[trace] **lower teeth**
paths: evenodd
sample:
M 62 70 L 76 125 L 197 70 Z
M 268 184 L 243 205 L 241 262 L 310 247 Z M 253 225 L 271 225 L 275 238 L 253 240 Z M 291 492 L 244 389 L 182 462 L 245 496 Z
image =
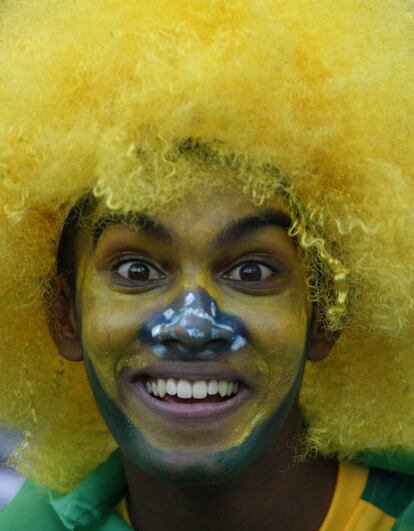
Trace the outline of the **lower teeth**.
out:
M 200 403 L 207 402 L 211 403 L 222 402 L 232 397 L 228 396 L 222 397 L 219 395 L 210 395 L 203 399 L 197 399 L 193 398 L 185 399 L 170 395 L 165 395 L 163 398 L 159 397 L 155 397 L 160 400 L 168 402 L 181 403 Z

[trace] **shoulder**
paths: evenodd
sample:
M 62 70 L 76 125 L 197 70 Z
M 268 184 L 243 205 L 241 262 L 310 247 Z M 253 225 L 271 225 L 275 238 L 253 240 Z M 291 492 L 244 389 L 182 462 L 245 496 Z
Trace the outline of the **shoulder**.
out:
M 49 499 L 49 491 L 36 485 L 30 481 L 26 481 L 15 497 L 0 513 L 0 531 L 20 531 L 23 529 L 30 529 L 31 531 L 60 530 L 64 530 L 65 528 L 50 504 Z
M 370 468 L 367 482 L 361 498 L 388 515 L 396 519 L 393 530 L 404 531 L 414 530 L 414 475 L 398 473 L 375 468 Z
M 66 531 L 81 528 L 87 531 L 127 531 L 131 529 L 114 510 L 118 499 L 111 500 L 107 503 L 99 503 L 95 506 L 83 490 L 80 494 L 75 490 L 65 496 L 57 496 L 53 494 L 46 488 L 41 487 L 28 480 L 9 504 L 0 513 L 0 531 L 20 531 L 24 530 L 37 531 Z

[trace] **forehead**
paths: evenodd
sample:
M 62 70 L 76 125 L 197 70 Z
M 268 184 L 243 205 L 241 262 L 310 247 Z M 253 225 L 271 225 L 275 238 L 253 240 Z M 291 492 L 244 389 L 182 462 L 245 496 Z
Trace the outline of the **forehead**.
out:
M 227 228 L 234 229 L 234 224 L 239 229 L 252 229 L 264 227 L 269 225 L 278 226 L 287 229 L 290 223 L 290 215 L 286 203 L 278 196 L 263 202 L 260 206 L 256 205 L 240 191 L 224 187 L 209 190 L 203 186 L 203 190 L 188 192 L 179 200 L 173 201 L 157 209 L 150 214 L 136 213 L 121 214 L 115 213 L 98 213 L 96 225 L 96 239 L 100 238 L 103 233 L 107 233 L 113 230 L 114 225 L 129 225 L 133 228 L 145 230 L 138 231 L 155 239 L 171 240 L 175 241 L 184 240 L 190 241 L 209 242 L 219 235 L 224 236 Z
M 208 234 L 217 233 L 234 221 L 259 215 L 273 211 L 282 212 L 289 216 L 286 204 L 280 199 L 276 197 L 258 206 L 242 193 L 223 188 L 219 190 L 212 190 L 206 193 L 201 197 L 195 194 L 189 194 L 180 201 L 172 204 L 155 215 L 156 219 L 165 226 L 169 227 L 179 234 L 189 234 L 196 232 L 200 235 L 204 233 Z

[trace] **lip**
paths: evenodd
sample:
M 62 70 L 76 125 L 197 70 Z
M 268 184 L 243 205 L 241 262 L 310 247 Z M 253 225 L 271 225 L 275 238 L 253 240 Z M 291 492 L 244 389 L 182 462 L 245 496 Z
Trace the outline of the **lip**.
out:
M 218 363 L 210 362 L 202 362 L 196 361 L 192 362 L 170 361 L 166 361 L 162 363 L 153 365 L 140 369 L 129 367 L 124 367 L 121 371 L 120 375 L 123 380 L 129 383 L 133 383 L 137 379 L 149 378 L 156 379 L 164 379 L 173 378 L 177 380 L 182 379 L 186 379 L 192 382 L 199 380 L 209 380 L 213 379 L 231 381 L 237 381 L 247 388 L 253 387 L 252 382 L 248 381 L 245 376 L 239 373 L 238 371 Z
M 163 401 L 148 393 L 144 382 L 144 378 L 136 378 L 130 385 L 135 395 L 150 409 L 155 413 L 167 421 L 180 424 L 181 427 L 194 427 L 194 423 L 199 422 L 223 421 L 234 413 L 248 397 L 250 393 L 248 387 L 240 387 L 236 395 L 232 396 L 221 402 L 209 403 L 192 403 L 174 403 Z
M 195 362 L 165 361 L 161 363 L 142 368 L 124 367 L 120 372 L 119 376 L 137 399 L 144 404 L 154 413 L 161 417 L 166 421 L 175 425 L 179 424 L 180 428 L 193 427 L 196 422 L 202 424 L 225 421 L 229 417 L 244 403 L 251 393 L 251 382 L 247 382 L 245 377 L 241 375 L 235 370 L 219 363 L 209 362 Z M 239 389 L 236 395 L 231 396 L 220 402 L 187 402 L 179 403 L 163 401 L 148 393 L 145 383 L 147 379 L 169 379 L 167 378 L 185 379 L 191 382 L 199 380 L 214 380 L 239 381 Z

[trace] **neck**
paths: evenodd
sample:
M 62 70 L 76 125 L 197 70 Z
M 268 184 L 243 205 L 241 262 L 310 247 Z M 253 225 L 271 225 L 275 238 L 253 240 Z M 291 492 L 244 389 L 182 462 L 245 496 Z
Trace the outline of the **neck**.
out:
M 230 529 L 264 531 L 280 529 L 316 531 L 320 526 L 328 510 L 335 486 L 337 470 L 337 462 L 318 459 L 310 460 L 300 463 L 294 462 L 295 452 L 293 441 L 304 434 L 298 406 L 296 404 L 289 415 L 277 440 L 270 448 L 238 475 L 225 483 L 214 485 L 177 485 L 162 482 L 144 473 L 124 456 L 124 464 L 128 487 L 128 504 L 130 516 L 135 529 L 141 531 L 155 531 L 161 529 L 168 531 L 186 531 L 193 530 L 196 522 L 199 528 L 208 531 L 222 531 Z

